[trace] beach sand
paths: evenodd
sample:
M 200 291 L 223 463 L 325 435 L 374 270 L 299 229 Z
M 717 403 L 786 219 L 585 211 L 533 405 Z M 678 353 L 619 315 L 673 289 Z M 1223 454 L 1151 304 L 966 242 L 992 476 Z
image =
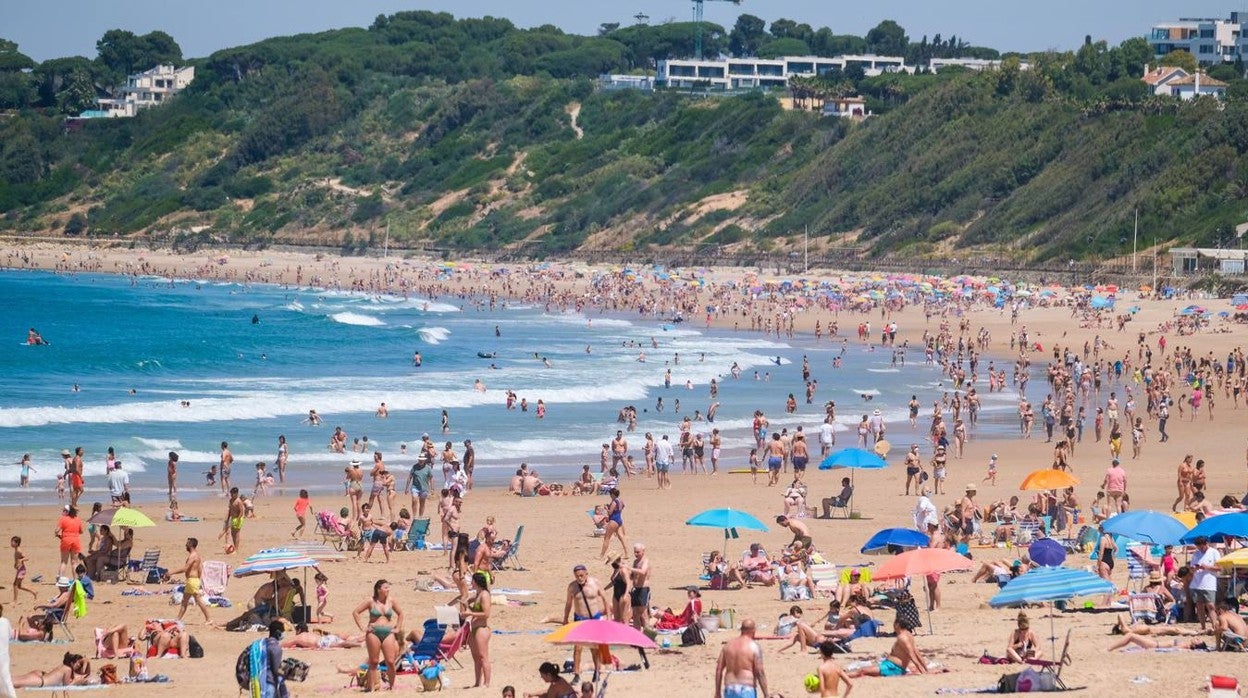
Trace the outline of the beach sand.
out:
M 536 667 L 547 660 L 561 664 L 570 651 L 547 643 L 531 631 L 554 628 L 542 619 L 561 615 L 572 566 L 582 562 L 604 584 L 609 576 L 585 511 L 606 498 L 575 497 L 522 499 L 498 490 L 476 490 L 464 501 L 464 531 L 475 532 L 491 514 L 505 538 L 524 525 L 520 557 L 528 570 L 499 572 L 496 584 L 541 592 L 512 599 L 537 602 L 526 606 L 496 606 L 491 628 L 509 633 L 491 637 L 492 687 L 460 691 L 473 680 L 468 648 L 459 653 L 465 668 L 450 670 L 451 689 L 466 696 L 498 696 L 504 684 L 516 685 L 519 694 L 545 689 Z M 673 489 L 657 492 L 652 480 L 634 477 L 621 485 L 628 542 L 646 542 L 653 567 L 653 605 L 682 609 L 687 585 L 699 583 L 702 554 L 726 544 L 719 530 L 686 527 L 683 521 L 705 509 L 724 506 L 744 509 L 768 521 L 771 531 L 726 541 L 730 560 L 755 540 L 777 551 L 792 537 L 768 519 L 782 511 L 782 489 L 752 484 L 749 475 L 673 476 Z M 942 578 L 943 606 L 917 636 L 919 648 L 951 671 L 938 675 L 856 680 L 856 695 L 926 696 L 943 687 L 984 688 L 1021 667 L 979 665 L 982 653 L 1003 654 L 1017 610 L 987 608 L 996 585 L 970 583 L 970 573 L 950 573 Z M 1139 695 L 1192 695 L 1212 672 L 1248 676 L 1248 665 L 1239 656 L 1183 652 L 1106 653 L 1112 613 L 1059 613 L 1054 622 L 1059 648 L 1069 629 L 1073 662 L 1062 673 L 1069 686 L 1087 686 L 1091 695 L 1127 690 Z M 1169 443 L 1157 443 L 1153 423 L 1140 460 L 1124 456 L 1133 508 L 1167 510 L 1174 497 L 1174 467 L 1187 452 L 1207 461 L 1208 491 L 1216 502 L 1225 493 L 1244 495 L 1247 406 L 1237 411 L 1220 395 L 1214 420 L 1171 417 Z M 183 513 L 204 517 L 202 523 L 164 523 L 138 532 L 135 550 L 161 548 L 163 565 L 181 565 L 185 537 L 198 536 L 205 559 L 237 562 L 243 555 L 289 541 L 298 471 L 290 488 L 257 502 L 258 519 L 246 523 L 241 553 L 226 557 L 218 540 L 224 500 L 183 503 Z M 374 579 L 387 578 L 406 614 L 405 628 L 418 627 L 435 606 L 455 594 L 414 591 L 414 581 L 446 567 L 445 552 L 395 553 L 393 563 L 328 562 L 322 567 L 330 578 L 330 630 L 355 633 L 350 611 L 367 598 Z M 904 470 L 897 466 L 856 474 L 855 506 L 862 519 L 806 520 L 822 554 L 838 564 L 885 560 L 861 556 L 857 549 L 879 528 L 911 525 L 914 498 L 903 496 Z M 149 267 L 182 276 L 229 273 L 274 281 L 302 264 L 305 284 L 313 274 L 342 283 L 384 270 L 387 262 L 375 259 L 314 258 L 290 253 L 230 253 L 228 264 L 217 264 L 220 253 L 202 252 L 188 258 L 144 251 Z M 99 583 L 87 618 L 70 621 L 78 640 L 71 644 L 17 644 L 11 650 L 14 673 L 55 667 L 67 649 L 93 656 L 92 628 L 127 623 L 136 631 L 146 618 L 176 616 L 167 596 L 121 596 L 124 584 Z M 200 660 L 153 660 L 148 671 L 169 675 L 170 685 L 111 687 L 118 696 L 192 691 L 205 695 L 235 696 L 234 659 L 253 636 L 206 627 L 194 608 L 186 616 L 207 654 Z M 1020 318 L 1046 350 L 1034 356 L 1029 396 L 1037 406 L 1046 391 L 1042 370 L 1054 342 L 1079 347 L 1098 333 L 1114 347 L 1109 356 L 1135 350 L 1136 334 L 1170 318 L 1189 301 L 1134 301 L 1132 292 L 1125 299 L 1141 308 L 1123 334 L 1111 328 L 1079 328 L 1067 308 L 1027 309 Z M 651 670 L 612 674 L 608 696 L 711 696 L 716 655 L 730 632 L 708 633 L 706 646 L 650 653 Z M 971 440 L 964 459 L 950 459 L 949 495 L 934 498 L 938 508 L 953 503 L 965 483 L 982 483 L 989 454 L 1000 454 L 999 486 L 979 484 L 981 504 L 1015 494 L 1024 474 L 1050 464 L 1051 450 L 1037 424 L 1037 439 Z M 43 600 L 54 595 L 57 507 L 0 507 L 0 531 L 24 536 L 31 574 L 42 574 L 45 582 L 34 586 Z M 15 251 L 33 254 L 35 267 L 53 268 L 60 264 L 112 273 L 136 269 L 137 251 L 42 246 Z M 791 603 L 780 601 L 775 587 L 703 592 L 705 606 L 735 609 L 737 618 L 754 618 L 766 635 Z M 353 692 L 333 667 L 361 663 L 364 650 L 292 651 L 287 652 L 313 665 L 307 683 L 291 685 L 293 695 Z M 817 657 L 775 652 L 782 642 L 762 641 L 770 691 L 801 696 L 803 676 L 817 668 Z M 1109 462 L 1108 445 L 1092 443 L 1091 420 L 1073 461 L 1085 513 Z M 973 328 L 988 327 L 997 363 L 1009 372 L 1010 315 L 987 309 L 968 313 Z M 1169 336 L 1170 346 L 1191 345 L 1222 360 L 1230 348 L 1244 344 L 1245 328 L 1232 324 L 1230 333 L 1203 332 L 1194 338 Z M 227 594 L 237 608 L 214 610 L 214 621 L 232 617 L 262 582 L 254 578 L 231 579 Z M 920 309 L 898 313 L 899 336 L 917 344 L 927 325 Z M 810 472 L 811 500 L 837 493 L 842 472 Z M 892 645 L 889 638 L 855 640 L 851 659 L 877 658 Z M 895 450 L 924 436 L 926 423 L 911 433 L 908 422 L 888 425 Z M 1050 626 L 1046 608 L 1028 610 L 1047 655 Z M 833 314 L 815 311 L 798 316 L 797 331 L 808 332 L 817 318 L 826 327 Z M 798 602 L 810 621 L 826 612 L 826 600 Z M 27 596 L 3 610 L 14 621 L 34 605 Z M 1012 550 L 973 549 L 977 560 L 1015 557 Z M 84 504 L 105 496 L 102 482 L 89 482 Z M 842 336 L 849 331 L 865 316 L 841 313 Z M 313 510 L 343 506 L 345 498 L 313 501 Z M 617 647 L 615 653 L 625 665 L 637 662 L 635 651 Z M 402 691 L 420 690 L 416 677 L 399 677 Z M 1119 589 L 1127 584 L 1125 563 L 1114 572 Z M 780 412 L 783 395 L 759 408 Z M 935 395 L 920 396 L 926 418 Z M 891 626 L 892 610 L 880 610 L 876 616 Z M 145 507 L 155 520 L 162 513 L 153 504 Z M 718 279 L 740 272 L 713 270 Z M 1067 564 L 1090 565 L 1084 556 Z M 1226 301 L 1206 301 L 1217 310 Z

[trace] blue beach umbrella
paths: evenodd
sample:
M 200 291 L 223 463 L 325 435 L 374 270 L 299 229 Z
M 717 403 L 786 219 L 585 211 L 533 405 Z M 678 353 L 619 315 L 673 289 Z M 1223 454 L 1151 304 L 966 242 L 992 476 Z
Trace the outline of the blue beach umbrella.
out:
M 989 602 L 991 607 L 998 608 L 1023 604 L 1068 600 L 1078 596 L 1103 595 L 1115 592 L 1114 584 L 1084 570 L 1061 567 L 1037 567 L 1007 583 Z M 1056 635 L 1054 627 L 1054 613 L 1050 609 L 1050 631 L 1051 656 L 1056 658 Z
M 1220 542 L 1228 538 L 1248 538 L 1248 513 L 1228 513 L 1209 517 L 1187 532 L 1180 539 L 1181 543 L 1192 543 L 1198 536 L 1204 536 L 1215 542 Z
M 1050 538 L 1041 538 L 1031 543 L 1028 548 L 1028 556 L 1034 563 L 1046 567 L 1057 567 L 1062 565 L 1066 558 L 1066 551 L 1060 543 Z
M 890 528 L 879 531 L 873 535 L 859 551 L 863 553 L 882 551 L 887 550 L 891 547 L 909 548 L 926 547 L 929 542 L 929 537 L 924 533 L 913 529 L 899 528 Z
M 887 467 L 887 462 L 881 457 L 873 452 L 858 448 L 845 448 L 830 454 L 817 466 L 821 470 L 827 470 L 845 468 L 851 469 L 851 487 L 853 483 L 853 471 L 857 469 L 881 469 Z M 853 495 L 851 493 L 850 505 L 852 510 Z
M 820 470 L 827 470 L 840 468 L 863 469 L 877 469 L 886 467 L 888 462 L 873 452 L 858 448 L 845 448 L 830 454 L 818 466 Z
M 1152 511 L 1140 510 L 1118 514 L 1104 521 L 1101 525 L 1106 532 L 1142 542 L 1158 545 L 1176 545 L 1188 530 L 1184 524 L 1169 514 Z
M 768 528 L 764 523 L 752 515 L 746 512 L 729 508 L 718 508 L 702 512 L 687 520 L 686 525 L 699 527 L 718 528 L 723 530 L 725 542 L 724 551 L 726 555 L 726 545 L 729 538 L 738 538 L 738 529 L 767 532 Z

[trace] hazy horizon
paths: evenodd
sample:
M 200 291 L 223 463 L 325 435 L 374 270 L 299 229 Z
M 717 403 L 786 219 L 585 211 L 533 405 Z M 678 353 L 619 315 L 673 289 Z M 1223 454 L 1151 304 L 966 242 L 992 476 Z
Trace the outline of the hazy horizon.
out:
M 180 6 L 154 0 L 129 0 L 123 5 L 82 0 L 66 0 L 60 3 L 11 3 L 0 36 L 17 42 L 21 51 L 38 61 L 71 55 L 96 56 L 95 43 L 107 29 L 125 29 L 141 34 L 154 30 L 165 30 L 179 42 L 187 58 L 203 57 L 223 48 L 248 44 L 270 37 L 355 26 L 367 27 L 377 15 L 420 9 L 452 12 L 457 18 L 489 15 L 506 18 L 522 28 L 553 24 L 572 34 L 594 34 L 601 23 L 633 24 L 637 14 L 647 15 L 649 24 L 691 20 L 691 4 L 642 0 L 619 6 L 559 0 L 525 6 L 493 0 L 433 0 L 417 5 L 393 0 L 358 0 L 348 4 L 333 0 L 219 0 L 215 3 Z M 1071 50 L 1081 45 L 1086 34 L 1114 45 L 1133 36 L 1143 36 L 1152 24 L 1187 17 L 1228 17 L 1231 11 L 1248 7 L 1206 0 L 1140 0 L 1125 8 L 1112 3 L 1091 3 L 1068 0 L 1020 5 L 982 0 L 952 0 L 946 3 L 929 3 L 916 0 L 879 0 L 869 8 L 832 6 L 807 0 L 774 0 L 765 5 L 747 0 L 738 5 L 725 1 L 706 1 L 705 20 L 730 28 L 739 14 L 749 13 L 770 21 L 783 17 L 818 27 L 827 26 L 837 33 L 863 35 L 882 20 L 894 19 L 915 42 L 925 35 L 957 36 L 972 44 L 1007 51 Z

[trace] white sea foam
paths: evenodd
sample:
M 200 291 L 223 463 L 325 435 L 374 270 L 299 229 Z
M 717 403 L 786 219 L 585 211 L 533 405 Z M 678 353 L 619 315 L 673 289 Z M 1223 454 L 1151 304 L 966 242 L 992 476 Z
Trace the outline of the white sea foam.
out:
M 378 318 L 372 316 L 350 312 L 341 312 L 330 315 L 330 319 L 342 324 L 373 327 L 384 326 L 385 322 Z
M 451 332 L 447 329 L 442 327 L 422 327 L 417 332 L 423 341 L 429 344 L 438 344 L 449 338 Z
M 899 373 L 901 369 L 893 368 L 886 368 L 882 369 L 872 368 L 865 369 L 869 372 L 878 373 Z
M 297 300 L 295 300 L 283 306 L 285 309 L 290 310 L 296 312 L 304 312 L 304 305 Z

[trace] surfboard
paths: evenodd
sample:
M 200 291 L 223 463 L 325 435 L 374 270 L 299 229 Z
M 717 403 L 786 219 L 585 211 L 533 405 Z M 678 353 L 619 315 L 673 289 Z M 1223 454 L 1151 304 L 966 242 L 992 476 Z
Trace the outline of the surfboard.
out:
M 726 472 L 729 474 L 750 474 L 753 472 L 748 468 L 746 469 L 731 469 Z M 765 471 L 760 469 L 760 473 Z

